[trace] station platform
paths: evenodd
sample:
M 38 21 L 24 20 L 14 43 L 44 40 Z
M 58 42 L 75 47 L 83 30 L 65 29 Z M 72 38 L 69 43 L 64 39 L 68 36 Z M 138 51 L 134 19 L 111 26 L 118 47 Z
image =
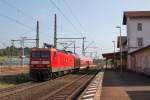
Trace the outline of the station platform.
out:
M 102 85 L 103 76 L 104 72 L 102 71 L 98 73 L 92 81 L 82 93 L 79 97 L 78 100 L 100 100 L 101 91 Z
M 110 70 L 106 70 L 104 74 L 102 87 L 101 94 L 101 98 L 96 100 L 150 100 L 150 76 L 146 76 L 141 74 L 129 71 L 124 71 L 121 75 L 119 71 Z

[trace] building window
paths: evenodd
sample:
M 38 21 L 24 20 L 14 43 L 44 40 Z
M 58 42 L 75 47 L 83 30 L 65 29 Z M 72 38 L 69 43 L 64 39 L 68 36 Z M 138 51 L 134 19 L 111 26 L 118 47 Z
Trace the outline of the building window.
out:
M 137 25 L 137 29 L 138 31 L 142 31 L 142 23 L 138 23 Z
M 142 47 L 143 45 L 143 38 L 141 37 L 139 38 L 137 38 L 137 43 L 138 47 Z

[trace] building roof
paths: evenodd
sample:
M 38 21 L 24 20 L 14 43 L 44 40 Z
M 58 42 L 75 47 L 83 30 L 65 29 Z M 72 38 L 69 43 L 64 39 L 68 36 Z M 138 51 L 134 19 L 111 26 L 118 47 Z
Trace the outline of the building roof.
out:
M 150 17 L 150 11 L 126 11 L 125 13 L 124 11 L 123 21 L 123 25 L 126 25 L 127 21 L 127 17 Z
M 116 59 L 120 59 L 120 52 L 117 52 L 113 53 L 115 52 L 111 53 L 103 53 L 102 56 L 107 59 L 113 59 L 114 57 L 114 53 L 115 55 Z M 125 57 L 127 54 L 127 52 L 125 51 L 121 53 L 123 53 L 123 55 L 126 55 L 122 57 Z
M 121 42 L 122 46 L 125 45 L 127 45 L 127 36 L 121 36 Z M 120 46 L 120 36 L 118 36 L 117 39 L 117 48 L 121 47 Z
M 141 51 L 146 49 L 150 49 L 150 45 L 147 45 L 147 46 L 140 48 L 128 54 L 133 54 Z
M 114 53 L 103 53 L 102 56 L 107 59 L 113 59 L 114 57 Z M 117 58 L 119 57 L 119 52 L 115 52 L 116 59 Z

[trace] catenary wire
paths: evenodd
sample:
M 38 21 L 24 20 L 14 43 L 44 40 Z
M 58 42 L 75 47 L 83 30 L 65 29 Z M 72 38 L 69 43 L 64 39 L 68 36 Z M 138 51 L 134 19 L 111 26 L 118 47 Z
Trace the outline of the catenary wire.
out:
M 17 20 L 13 18 L 6 15 L 4 15 L 0 13 L 0 17 L 3 17 L 4 18 L 12 21 L 25 27 L 29 29 L 34 30 L 33 28 Z
M 64 3 L 70 12 L 71 14 L 79 25 L 82 29 L 84 32 L 85 34 L 86 32 L 83 26 L 76 15 L 74 14 L 72 9 L 66 0 L 63 0 Z M 83 33 L 80 34 L 83 36 Z
M 50 3 L 56 7 L 56 8 L 62 15 L 66 20 L 67 21 L 69 22 L 77 33 L 81 33 L 80 32 L 76 27 L 70 20 L 63 12 L 56 4 L 53 0 L 49 0 Z
M 0 0 L 0 2 L 1 2 L 6 5 L 14 9 L 16 9 L 16 11 L 29 18 L 34 21 L 36 21 L 36 19 L 32 17 L 23 11 L 19 8 L 15 6 L 9 2 L 5 0 Z

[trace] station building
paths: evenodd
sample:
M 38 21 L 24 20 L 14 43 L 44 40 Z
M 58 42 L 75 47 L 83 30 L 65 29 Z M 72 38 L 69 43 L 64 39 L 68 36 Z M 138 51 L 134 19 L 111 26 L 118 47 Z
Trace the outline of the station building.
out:
M 147 74 L 150 74 L 150 11 L 125 11 L 123 17 L 123 25 L 126 25 L 127 32 L 127 36 L 123 36 L 121 37 L 121 41 L 123 56 L 122 55 L 123 61 L 123 66 L 127 68 L 128 69 L 135 71 L 140 72 Z M 114 53 L 116 56 L 116 60 L 120 61 L 120 51 L 118 52 L 112 53 L 108 53 L 102 54 L 105 59 L 106 57 L 106 63 L 108 59 L 114 59 Z M 119 41 L 120 37 L 118 37 L 117 40 L 117 47 L 120 48 L 119 43 L 120 45 Z M 118 64 L 119 66 L 119 63 Z
M 140 72 L 149 73 L 144 71 L 148 70 L 150 67 L 150 63 L 149 65 L 150 59 L 150 47 L 149 49 L 150 41 L 150 11 L 126 11 L 128 12 L 124 12 L 123 23 L 123 25 L 126 25 L 127 31 L 127 52 L 128 50 L 127 60 L 128 64 L 127 65 L 128 69 L 129 69 Z

